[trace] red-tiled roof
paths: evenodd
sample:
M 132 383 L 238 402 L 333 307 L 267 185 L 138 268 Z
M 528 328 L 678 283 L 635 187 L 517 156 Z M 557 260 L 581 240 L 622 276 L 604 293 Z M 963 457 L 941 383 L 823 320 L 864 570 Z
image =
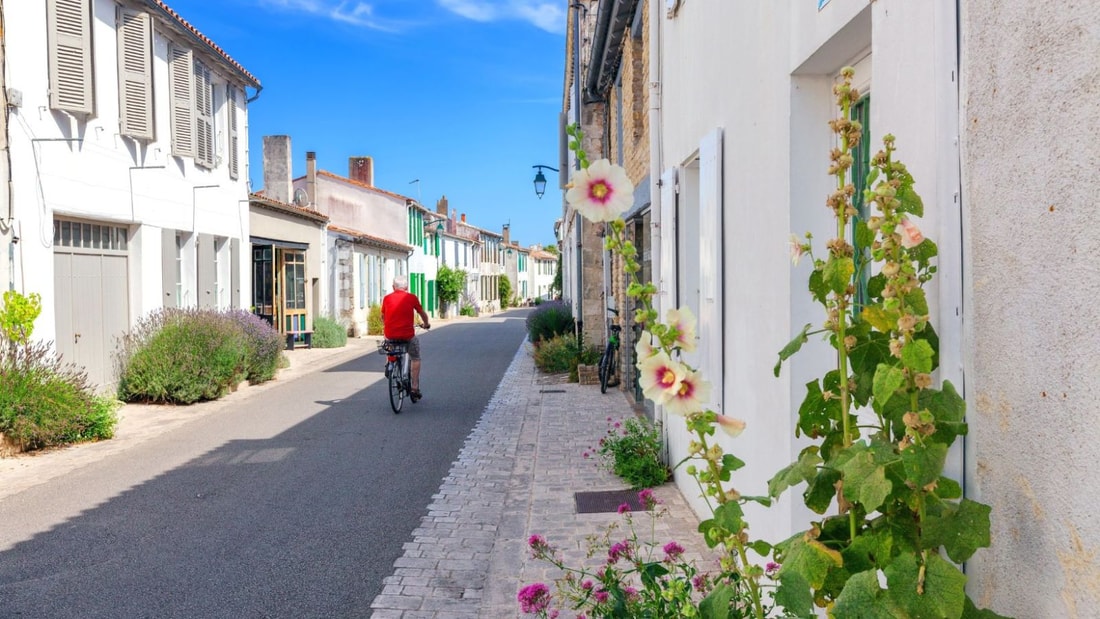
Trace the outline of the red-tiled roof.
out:
M 411 245 L 374 236 L 355 230 L 344 228 L 330 224 L 327 228 L 329 231 L 366 240 L 367 242 L 402 251 L 408 251 L 414 248 Z
M 325 222 L 329 221 L 329 217 L 313 209 L 306 208 L 272 199 L 262 194 L 262 192 L 254 192 L 250 194 L 250 204 L 285 212 L 297 215 L 320 222 Z
M 403 200 L 407 202 L 411 201 L 415 203 L 414 199 L 403 195 L 381 189 L 377 187 L 329 172 L 322 170 L 317 171 L 318 176 L 323 176 L 378 193 Z
M 220 56 L 225 62 L 238 71 L 244 77 L 251 82 L 250 85 L 256 88 L 261 88 L 260 81 L 240 64 L 232 58 L 219 46 L 199 31 L 175 11 L 168 6 L 161 0 L 145 0 L 148 6 L 161 11 L 168 16 L 187 32 L 207 46 L 216 56 Z

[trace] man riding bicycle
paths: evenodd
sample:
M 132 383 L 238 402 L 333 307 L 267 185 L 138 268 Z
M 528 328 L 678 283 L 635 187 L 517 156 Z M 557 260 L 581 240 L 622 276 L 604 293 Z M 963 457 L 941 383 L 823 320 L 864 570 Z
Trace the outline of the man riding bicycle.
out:
M 419 376 L 421 363 L 419 342 L 414 329 L 415 322 L 414 313 L 420 316 L 423 328 L 430 329 L 429 318 L 417 297 L 408 292 L 408 279 L 403 276 L 396 276 L 392 284 L 393 292 L 384 297 L 381 306 L 385 339 L 407 342 L 407 348 L 410 360 L 411 380 L 411 401 L 415 403 L 422 397 L 419 387 Z

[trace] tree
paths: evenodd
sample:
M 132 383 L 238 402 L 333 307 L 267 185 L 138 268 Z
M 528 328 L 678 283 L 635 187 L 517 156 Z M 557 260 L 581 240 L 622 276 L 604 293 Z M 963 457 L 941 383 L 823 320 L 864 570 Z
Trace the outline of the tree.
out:
M 509 306 L 512 294 L 512 286 L 508 277 L 503 276 L 498 279 L 498 291 L 501 305 L 501 309 L 505 309 Z
M 454 303 L 458 301 L 462 292 L 464 291 L 467 275 L 466 271 L 459 269 L 453 269 L 445 265 L 441 265 L 437 273 L 437 283 L 439 299 L 441 303 L 441 307 L 445 310 L 447 304 Z

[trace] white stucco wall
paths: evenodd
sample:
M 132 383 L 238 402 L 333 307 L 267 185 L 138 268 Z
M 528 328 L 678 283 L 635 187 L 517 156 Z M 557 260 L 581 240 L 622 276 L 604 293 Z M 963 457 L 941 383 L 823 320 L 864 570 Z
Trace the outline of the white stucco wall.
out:
M 315 208 L 330 218 L 329 224 L 397 243 L 408 244 L 408 229 L 407 206 L 404 199 L 377 192 L 319 174 L 316 187 Z M 298 178 L 293 183 L 294 188 L 306 189 L 306 178 Z
M 54 323 L 53 222 L 55 215 L 123 226 L 129 228 L 129 304 L 131 321 L 163 305 L 160 230 L 171 229 L 242 240 L 239 279 L 243 300 L 250 277 L 248 266 L 247 141 L 247 117 L 242 100 L 239 114 L 240 174 L 233 181 L 224 162 L 211 171 L 195 165 L 192 158 L 171 157 L 166 28 L 155 20 L 153 47 L 155 141 L 143 144 L 119 135 L 117 44 L 115 29 L 116 3 L 110 0 L 94 0 L 92 25 L 95 113 L 85 120 L 49 109 L 46 12 L 43 3 L 13 2 L 5 3 L 6 85 L 22 94 L 22 104 L 10 111 L 9 129 L 11 145 L 14 217 L 20 238 L 15 257 L 15 289 L 42 294 L 43 312 L 36 325 L 35 336 L 49 340 L 56 336 Z M 215 83 L 215 129 L 217 153 L 225 155 L 227 147 L 223 68 L 205 58 Z
M 966 356 L 972 478 L 967 490 L 993 507 L 993 548 L 979 553 L 971 563 L 977 599 L 1021 617 L 1096 617 L 1100 603 L 1100 528 L 1096 515 L 1100 502 L 1095 482 L 1100 476 L 1100 427 L 1096 423 L 1100 390 L 1100 272 L 1097 267 L 1100 245 L 1096 203 L 1100 179 L 1100 4 L 1086 1 L 1059 3 L 1055 10 L 1038 11 L 1033 2 L 978 0 L 961 4 L 963 199 L 968 262 Z M 1025 578 L 1004 578 L 1024 570 Z

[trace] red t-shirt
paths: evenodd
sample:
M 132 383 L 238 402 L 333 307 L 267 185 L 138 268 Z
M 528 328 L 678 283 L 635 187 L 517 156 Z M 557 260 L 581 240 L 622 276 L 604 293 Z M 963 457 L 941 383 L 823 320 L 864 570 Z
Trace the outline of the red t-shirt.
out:
M 410 340 L 415 336 L 414 321 L 414 314 L 423 311 L 417 296 L 402 290 L 397 290 L 385 296 L 382 302 L 381 308 L 384 325 L 384 334 L 387 339 Z

